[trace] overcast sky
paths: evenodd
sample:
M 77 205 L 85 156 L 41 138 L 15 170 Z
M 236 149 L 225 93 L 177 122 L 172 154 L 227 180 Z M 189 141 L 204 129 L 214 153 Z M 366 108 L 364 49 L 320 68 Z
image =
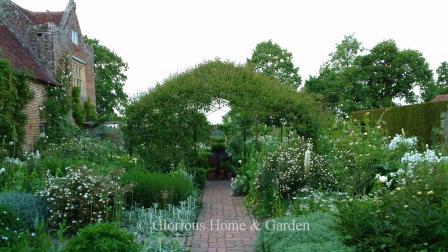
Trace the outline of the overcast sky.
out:
M 395 39 L 400 48 L 416 49 L 422 52 L 434 70 L 443 61 L 448 60 L 448 0 L 337 0 L 288 1 L 234 0 L 163 0 L 157 1 L 129 0 L 125 1 L 107 0 L 77 0 L 77 12 L 83 33 L 99 40 L 105 45 L 115 51 L 129 63 L 128 81 L 124 90 L 130 95 L 143 91 L 163 80 L 171 74 L 182 71 L 197 64 L 217 57 L 239 63 L 244 63 L 258 42 L 271 39 L 293 53 L 295 64 L 299 67 L 301 76 L 305 79 L 317 73 L 321 64 L 328 59 L 328 54 L 334 50 L 335 46 L 345 35 L 353 33 L 368 48 L 385 39 Z M 59 11 L 64 9 L 69 0 L 12 0 L 24 8 L 35 11 Z

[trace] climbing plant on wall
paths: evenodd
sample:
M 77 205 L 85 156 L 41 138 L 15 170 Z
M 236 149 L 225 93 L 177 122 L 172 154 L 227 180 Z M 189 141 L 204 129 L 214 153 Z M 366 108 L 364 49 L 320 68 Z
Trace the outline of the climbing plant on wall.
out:
M 152 167 L 165 169 L 176 164 L 190 155 L 194 150 L 194 146 L 204 140 L 204 130 L 207 126 L 207 122 L 203 112 L 209 111 L 216 101 L 226 101 L 234 113 L 246 117 L 248 121 L 256 124 L 263 123 L 268 118 L 274 118 L 287 124 L 296 130 L 299 134 L 309 137 L 315 136 L 319 129 L 319 112 L 312 99 L 306 93 L 298 93 L 285 85 L 279 85 L 278 80 L 256 73 L 250 69 L 242 66 L 237 66 L 231 63 L 216 60 L 207 62 L 183 73 L 173 76 L 144 95 L 132 102 L 127 108 L 125 122 L 123 126 L 124 133 L 129 150 L 133 153 L 138 154 Z M 209 132 L 205 132 L 205 136 L 208 137 Z
M 26 117 L 23 111 L 26 105 L 33 98 L 32 93 L 29 87 L 28 81 L 31 76 L 25 73 L 20 73 L 13 70 L 11 65 L 7 60 L 0 59 L 0 133 L 2 146 L 1 151 L 1 156 L 15 156 L 20 152 L 20 148 L 24 141 Z
M 77 128 L 70 117 L 70 112 L 72 108 L 72 95 L 71 83 L 72 77 L 68 59 L 64 58 L 60 62 L 57 74 L 57 81 L 60 85 L 47 87 L 47 98 L 44 103 L 44 116 L 47 123 L 47 130 L 46 132 L 49 142 L 57 143 L 75 134 Z

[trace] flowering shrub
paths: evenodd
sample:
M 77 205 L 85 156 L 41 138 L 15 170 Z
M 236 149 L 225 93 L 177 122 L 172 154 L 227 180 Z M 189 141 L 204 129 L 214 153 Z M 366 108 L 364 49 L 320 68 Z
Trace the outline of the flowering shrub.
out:
M 392 190 L 384 187 L 373 196 L 340 203 L 338 217 L 338 228 L 346 239 L 347 244 L 355 245 L 361 250 L 409 251 L 444 251 L 448 246 L 448 232 L 446 228 L 448 224 L 448 167 L 444 164 L 421 163 L 413 168 L 413 172 L 410 178 L 407 173 L 402 175 L 410 182 L 403 186 L 399 186 Z
M 396 164 L 396 169 L 390 169 L 381 174 L 376 174 L 375 178 L 380 184 L 384 184 L 388 187 L 402 186 L 406 185 L 408 179 L 413 177 L 413 173 L 414 167 L 419 165 L 426 164 L 431 165 L 441 163 L 445 163 L 448 161 L 448 157 L 438 154 L 433 150 L 427 148 L 424 152 L 418 152 L 415 148 L 417 142 L 416 138 L 405 138 L 401 135 L 397 135 L 391 142 L 389 146 L 393 143 L 395 138 L 395 146 L 393 155 L 388 155 L 399 161 L 397 166 Z
M 101 224 L 93 224 L 81 229 L 79 233 L 76 237 L 69 241 L 68 245 L 62 250 L 65 252 L 92 251 L 118 251 L 135 252 L 140 251 L 138 245 L 134 241 L 134 237 L 126 231 L 121 229 L 115 225 L 106 223 Z
M 335 181 L 332 174 L 327 168 L 325 160 L 322 156 L 313 153 L 313 144 L 301 137 L 297 137 L 281 145 L 276 151 L 269 153 L 262 167 L 257 171 L 255 179 L 255 190 L 260 191 L 266 190 L 266 187 L 272 187 L 284 196 L 289 196 L 306 185 L 319 188 L 328 189 L 334 185 Z
M 59 158 L 65 158 L 69 157 L 73 159 L 77 159 L 88 160 L 92 162 L 96 162 L 119 161 L 128 158 L 124 150 L 118 147 L 111 142 L 107 140 L 101 140 L 83 136 L 81 137 L 67 139 L 59 144 L 49 144 L 46 151 L 47 155 Z
M 44 199 L 50 208 L 49 225 L 54 227 L 65 221 L 71 231 L 75 231 L 90 223 L 102 222 L 109 218 L 112 218 L 123 205 L 122 201 L 127 188 L 124 188 L 120 183 L 122 172 L 118 170 L 105 177 L 95 175 L 87 167 L 83 166 L 78 168 L 67 168 L 68 172 L 66 176 L 62 177 L 55 177 L 49 174 L 46 183 L 46 187 L 37 194 Z
M 283 216 L 289 205 L 285 199 L 290 199 L 296 192 L 305 187 L 328 190 L 334 188 L 336 181 L 327 164 L 326 159 L 313 151 L 313 144 L 301 137 L 290 136 L 290 140 L 281 144 L 278 149 L 267 154 L 266 158 L 261 159 L 256 156 L 250 159 L 243 167 L 243 174 L 247 174 L 250 179 L 250 184 L 249 194 L 247 200 L 249 206 L 255 211 L 257 215 L 264 216 L 268 215 Z
M 417 137 L 410 137 L 406 138 L 403 133 L 401 136 L 400 134 L 396 134 L 395 136 L 388 145 L 388 147 L 390 150 L 394 150 L 403 146 L 410 149 L 415 149 L 417 145 Z
M 327 134 L 323 135 L 320 140 L 323 153 L 325 153 L 332 170 L 335 174 L 336 178 L 338 182 L 337 186 L 339 191 L 345 191 L 357 195 L 368 194 L 373 188 L 375 183 L 374 179 L 375 175 L 389 169 L 394 170 L 395 166 L 391 167 L 385 164 L 390 151 L 386 146 L 386 139 L 383 134 L 379 125 L 377 128 L 362 127 L 358 123 L 337 119 L 332 128 L 328 130 Z
M 249 188 L 248 179 L 245 175 L 237 175 L 236 177 L 231 179 L 231 184 L 232 194 L 235 196 L 242 196 L 247 194 Z
M 286 215 L 293 215 L 297 216 L 314 212 L 335 213 L 337 210 L 337 203 L 341 201 L 346 200 L 347 194 L 342 192 L 329 192 L 317 190 L 310 188 L 302 188 L 296 195 L 293 199 L 289 208 Z
M 405 153 L 403 157 L 401 158 L 401 162 L 407 164 L 409 168 L 413 168 L 416 165 L 420 163 L 424 163 L 424 162 L 433 164 L 438 163 L 444 161 L 448 161 L 448 157 L 439 155 L 438 156 L 434 150 L 427 149 L 425 152 L 421 153 L 414 151 Z

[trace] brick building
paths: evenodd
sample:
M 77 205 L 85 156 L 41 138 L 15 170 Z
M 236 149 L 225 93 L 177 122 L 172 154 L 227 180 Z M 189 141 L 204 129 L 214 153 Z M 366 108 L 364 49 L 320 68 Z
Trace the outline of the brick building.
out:
M 70 0 L 65 11 L 57 12 L 33 12 L 22 8 L 9 0 L 0 0 L 0 58 L 7 58 L 16 70 L 30 71 L 34 77 L 30 82 L 30 87 L 34 94 L 34 98 L 25 109 L 28 119 L 26 129 L 25 149 L 29 150 L 33 148 L 41 132 L 45 131 L 45 122 L 41 112 L 43 102 L 46 96 L 46 85 L 59 85 L 56 80 L 56 74 L 60 60 L 67 56 L 72 72 L 72 84 L 81 88 L 81 102 L 89 101 L 95 105 L 95 91 L 93 57 L 93 49 L 84 42 L 76 13 L 76 5 L 74 1 Z

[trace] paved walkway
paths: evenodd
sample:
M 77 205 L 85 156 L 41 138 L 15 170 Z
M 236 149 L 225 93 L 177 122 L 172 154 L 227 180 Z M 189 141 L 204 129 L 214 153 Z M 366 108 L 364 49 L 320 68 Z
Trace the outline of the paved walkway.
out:
M 252 218 L 244 206 L 244 197 L 235 197 L 231 196 L 230 181 L 209 181 L 205 187 L 203 198 L 203 207 L 199 215 L 198 223 L 204 223 L 205 229 L 194 232 L 191 244 L 191 252 L 201 251 L 217 252 L 232 251 L 254 251 L 254 245 L 256 237 L 256 232 L 251 229 L 252 225 Z

